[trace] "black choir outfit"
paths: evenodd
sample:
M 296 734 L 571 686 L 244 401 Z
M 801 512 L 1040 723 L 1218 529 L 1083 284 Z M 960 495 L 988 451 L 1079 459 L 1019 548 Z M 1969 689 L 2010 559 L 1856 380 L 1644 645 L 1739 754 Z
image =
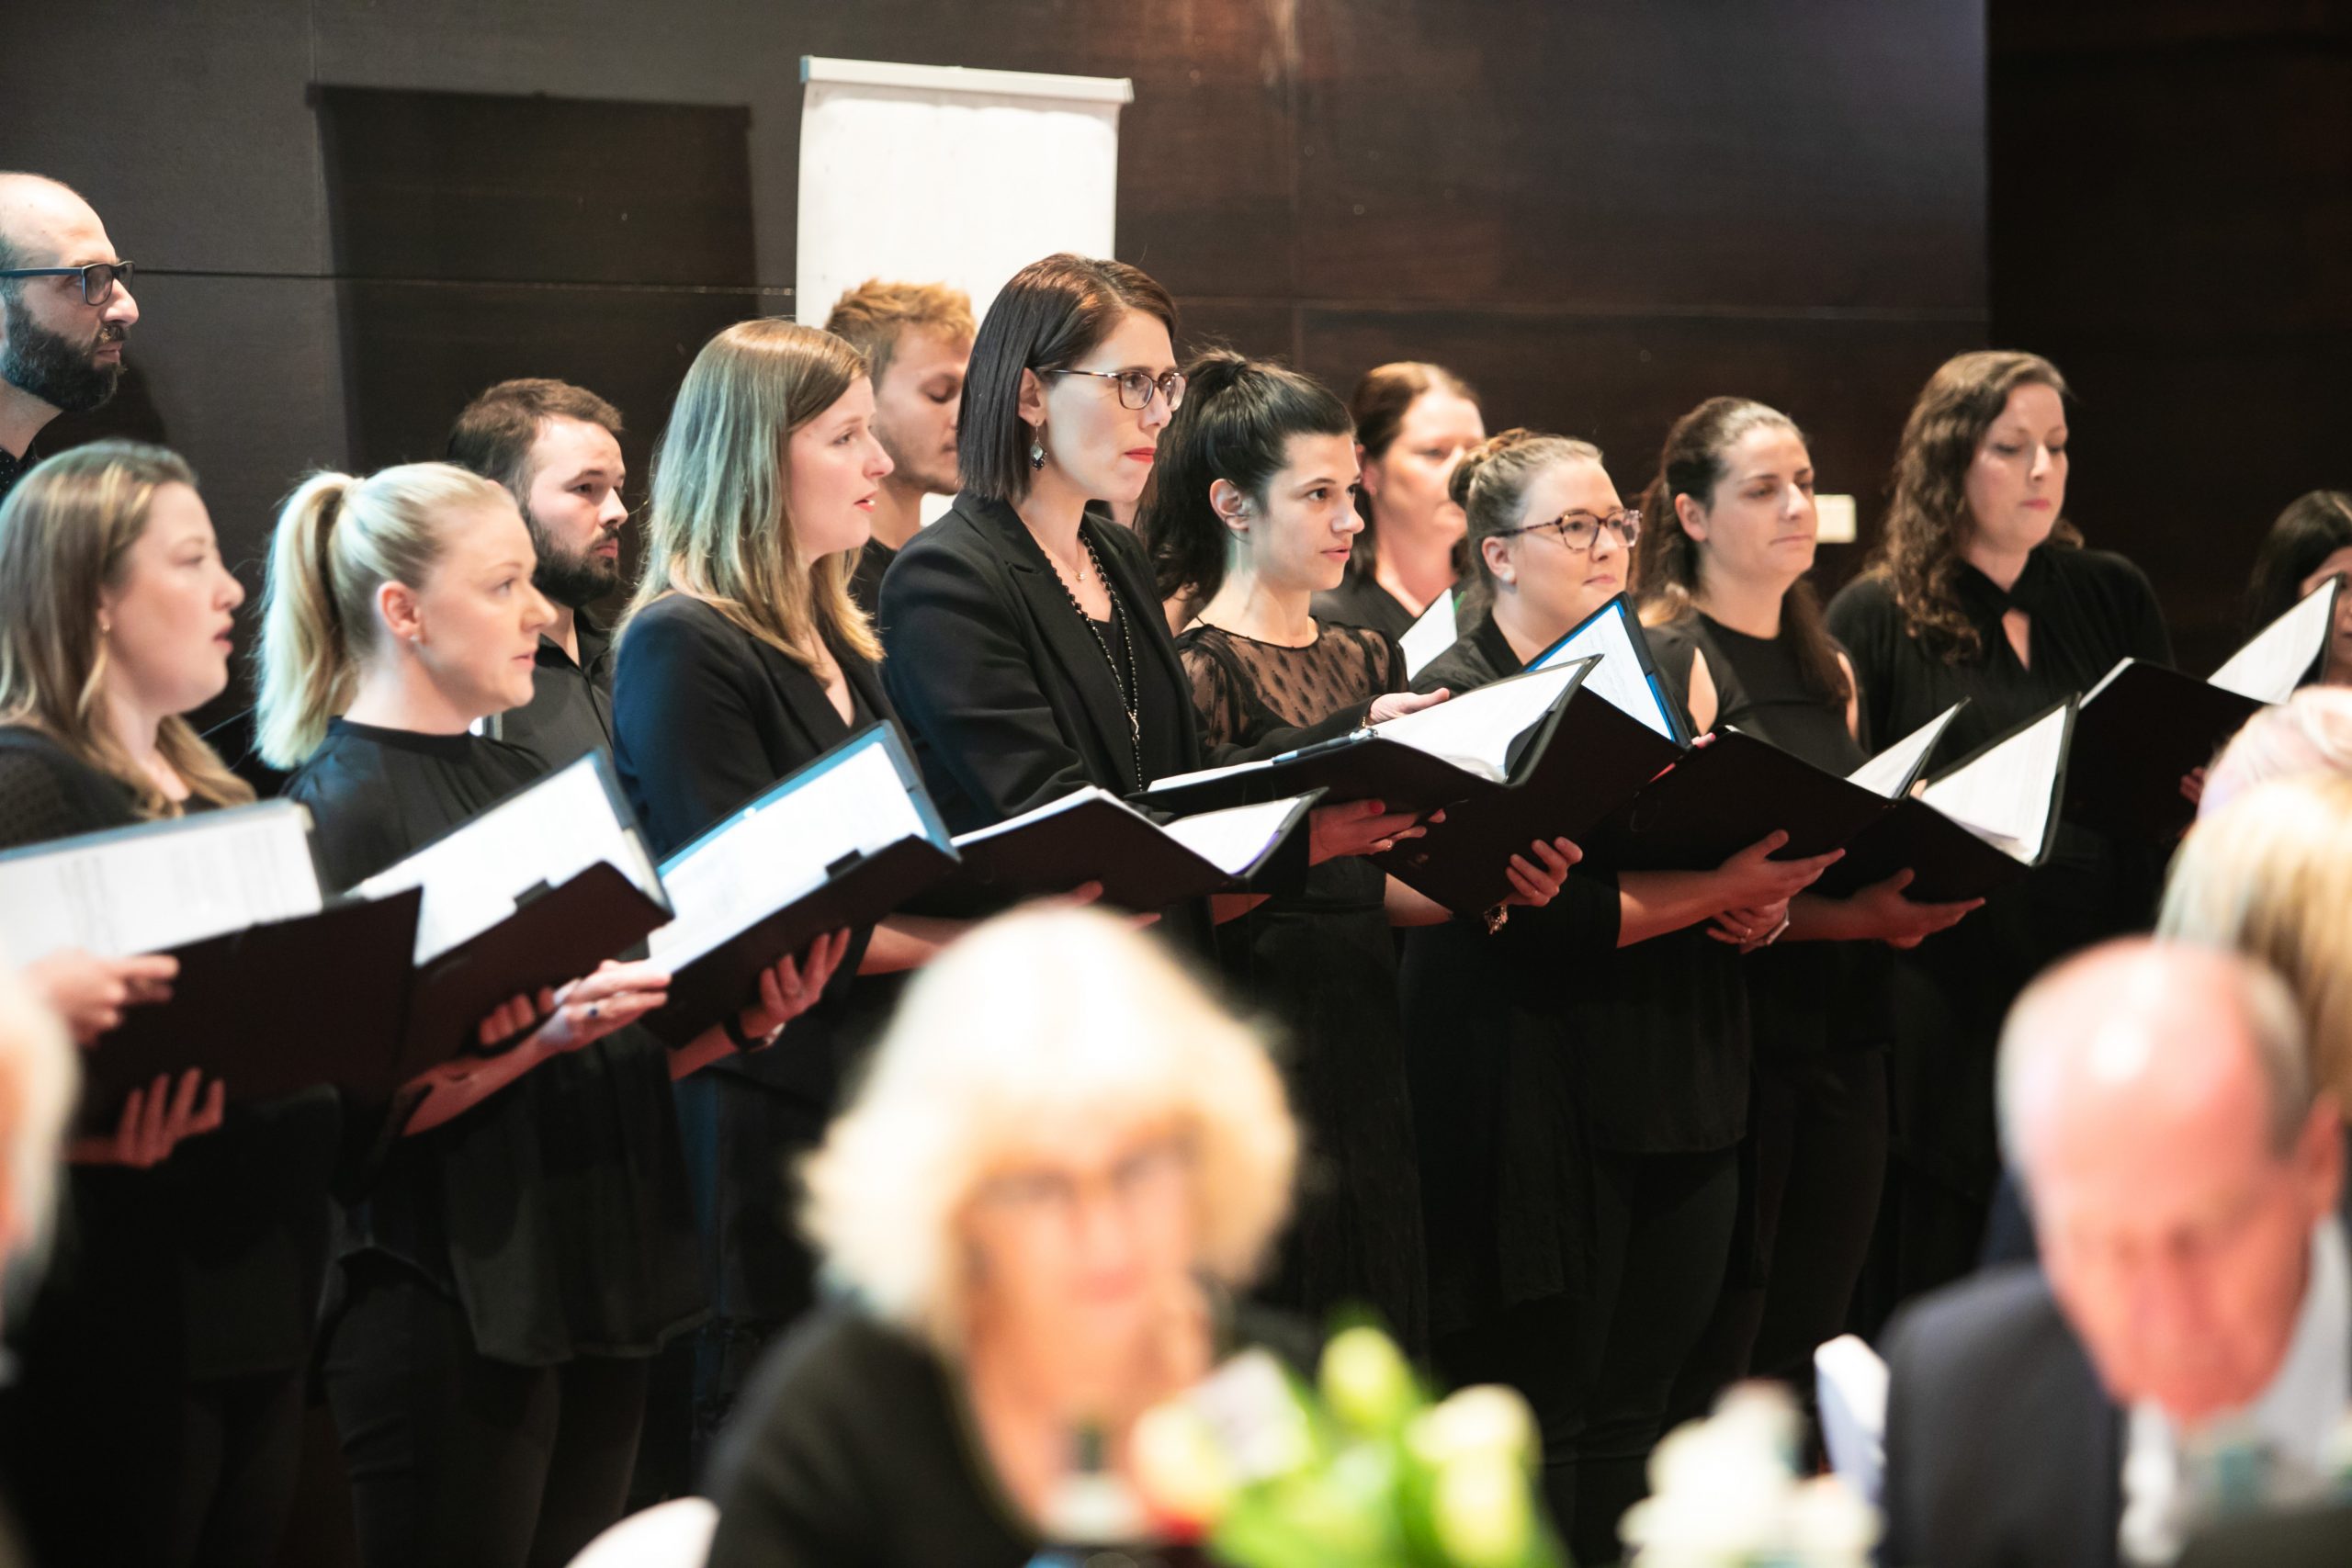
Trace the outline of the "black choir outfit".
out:
M 1467 919 L 1409 933 L 1402 976 L 1412 1095 L 1420 1131 L 1439 1365 L 1449 1380 L 1508 1382 L 1530 1397 L 1544 1438 L 1546 1496 L 1578 1561 L 1611 1561 L 1619 1516 L 1642 1495 L 1645 1461 L 1660 1432 L 1676 1377 L 1705 1328 L 1724 1277 L 1737 1214 L 1736 1149 L 1747 1127 L 1750 1046 L 1746 991 L 1736 952 L 1695 926 L 1619 949 L 1620 905 L 1615 877 L 1578 866 L 1559 897 L 1542 910 L 1514 909 L 1498 933 Z M 1417 690 L 1470 691 L 1524 667 L 1491 617 L 1484 616 L 1417 677 Z
M 884 583 L 880 620 L 888 654 L 882 678 L 911 738 L 928 787 L 952 832 L 987 827 L 1091 784 L 1123 797 L 1159 777 L 1279 751 L 1345 732 L 1363 721 L 1363 705 L 1351 706 L 1306 729 L 1274 731 L 1248 746 L 1204 746 L 1192 703 L 1192 689 L 1155 592 L 1153 569 L 1143 546 L 1128 530 L 1090 512 L 1080 528 L 1101 563 L 1114 608 L 1109 623 L 1089 623 L 1012 505 L 967 493 L 900 551 Z M 1155 929 L 1197 955 L 1214 953 L 1204 899 L 1171 907 Z M 1125 701 L 1129 691 L 1137 705 L 1132 728 Z
M 388 1139 L 342 1214 L 336 1295 L 325 1328 L 324 1375 L 351 1479 L 362 1555 L 368 1564 L 563 1562 L 621 1513 L 641 1426 L 649 1358 L 705 1312 L 665 1045 L 634 1027 L 549 1060 L 441 1127 Z M 337 720 L 286 791 L 310 808 L 325 880 L 340 890 L 380 871 L 542 775 L 536 755 L 483 737 L 414 733 Z
M 1685 1371 L 1675 1416 L 1703 1416 L 1721 1388 L 1746 1375 L 1769 1377 L 1809 1390 L 1814 1348 L 1842 1332 L 1879 1209 L 1887 1154 L 1885 1048 L 1892 1033 L 1889 950 L 1882 942 L 1783 942 L 1745 957 L 1755 1056 L 1748 1136 L 1742 1149 L 1743 1221 L 1716 1318 Z M 1694 611 L 1674 623 L 1647 629 L 1647 640 L 1662 678 L 1677 694 L 1689 691 L 1694 661 L 1703 657 L 1717 695 L 1716 729 L 1738 728 L 1840 777 L 1863 764 L 1871 748 L 1849 728 L 1846 702 L 1809 685 L 1791 638 L 1756 638 Z
M 0 447 L 0 501 L 4 501 L 26 470 L 31 466 L 31 460 L 12 453 L 4 447 Z
M 525 705 L 491 717 L 485 724 L 483 733 L 533 753 L 551 771 L 598 749 L 610 751 L 614 746 L 610 695 L 614 650 L 609 629 L 592 621 L 585 612 L 575 612 L 574 626 L 579 655 L 577 660 L 553 637 L 542 635 L 536 655 L 533 698 Z
M 1304 1135 L 1305 1161 L 1297 1206 L 1263 1296 L 1319 1324 L 1342 1306 L 1370 1306 L 1409 1349 L 1426 1343 L 1426 1275 L 1414 1133 L 1396 995 L 1396 946 L 1385 908 L 1385 874 L 1363 858 L 1344 856 L 1310 868 L 1303 892 L 1277 896 L 1215 931 L 1219 965 L 1245 999 L 1271 1016 L 1284 1032 L 1280 1061 Z M 1314 642 L 1286 648 L 1200 624 L 1176 638 L 1211 745 L 1245 745 L 1404 688 L 1402 658 L 1389 639 L 1367 629 L 1319 626 Z
M 2068 953 L 2152 922 L 2165 850 L 2116 840 L 2075 823 L 2060 826 L 2049 862 L 1951 929 L 1893 958 L 1896 1045 L 1892 1056 L 1894 1164 L 1880 1256 L 1863 1287 L 1862 1326 L 1873 1329 L 1893 1305 L 1973 1268 L 1999 1169 L 1993 1107 L 1993 1057 L 2007 1008 L 2034 974 Z M 2034 550 L 2007 593 L 1968 563 L 1957 566 L 1959 599 L 1983 646 L 1973 658 L 1951 661 L 1913 637 L 1887 583 L 1875 576 L 1859 579 L 1838 593 L 1827 609 L 1828 628 L 1851 657 L 1861 687 L 1867 732 L 1886 744 L 1910 733 L 1963 697 L 1970 700 L 1941 741 L 1929 767 L 1946 766 L 2061 698 L 2088 690 L 2125 656 L 2170 664 L 2170 644 L 2153 589 L 2136 566 L 2114 554 L 2051 543 Z M 2030 622 L 2029 663 L 2020 663 L 2001 623 L 2008 608 L 2024 611 Z
M 693 1473 L 768 1340 L 806 1311 L 814 1298 L 814 1260 L 791 1226 L 787 1165 L 820 1141 L 855 1053 L 876 1033 L 897 995 L 892 976 L 856 977 L 871 928 L 859 930 L 819 1006 L 794 1021 L 774 1047 L 725 1059 L 677 1085 L 702 1256 L 715 1314 L 693 1347 L 693 1405 L 687 1420 Z M 617 660 L 614 703 L 617 772 L 658 859 L 676 852 L 724 817 L 860 728 L 894 716 L 875 667 L 850 649 L 831 647 L 851 692 L 853 716 L 843 720 L 816 674 L 702 601 L 676 593 L 649 604 L 627 624 Z
M 1361 569 L 1351 560 L 1339 587 L 1317 593 L 1311 603 L 1312 613 L 1318 622 L 1366 628 L 1380 633 L 1393 642 L 1400 640 L 1418 617 L 1378 581 L 1374 570 Z
M 849 584 L 849 592 L 854 603 L 871 617 L 878 614 L 884 578 L 899 551 L 877 538 L 870 537 L 857 553 Z
M 328 1250 L 329 1197 L 341 1120 L 335 1091 L 323 1088 L 260 1106 L 231 1106 L 220 1130 L 187 1141 L 152 1170 L 83 1164 L 68 1168 L 48 1269 L 25 1317 L 7 1324 L 15 1375 L 0 1396 L 0 1427 L 11 1505 L 40 1562 L 242 1562 L 271 1560 L 291 1508 L 300 1454 L 303 1376 Z M 132 792 L 32 728 L 0 728 L 0 849 L 130 826 L 141 820 Z M 321 1020 L 322 1048 L 331 1048 L 334 1020 Z

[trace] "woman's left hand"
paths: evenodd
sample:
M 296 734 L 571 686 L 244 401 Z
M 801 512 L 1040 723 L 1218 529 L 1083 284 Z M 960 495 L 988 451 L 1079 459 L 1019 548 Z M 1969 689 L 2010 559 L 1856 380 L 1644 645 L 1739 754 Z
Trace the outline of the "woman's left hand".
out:
M 1769 905 L 1724 911 L 1716 917 L 1708 933 L 1716 940 L 1737 946 L 1744 953 L 1772 942 L 1788 924 L 1789 901 L 1784 899 Z
M 745 1037 L 769 1043 L 789 1022 L 817 1004 L 846 954 L 852 940 L 852 931 L 842 928 L 815 940 L 802 956 L 786 956 L 762 973 L 759 978 L 759 1001 L 741 1010 L 738 1021 Z
M 1502 902 L 1513 907 L 1542 908 L 1553 900 L 1566 885 L 1571 868 L 1581 860 L 1581 849 L 1568 839 L 1562 837 L 1548 840 L 1537 840 L 1530 845 L 1530 855 L 1513 854 L 1506 870 L 1514 892 Z

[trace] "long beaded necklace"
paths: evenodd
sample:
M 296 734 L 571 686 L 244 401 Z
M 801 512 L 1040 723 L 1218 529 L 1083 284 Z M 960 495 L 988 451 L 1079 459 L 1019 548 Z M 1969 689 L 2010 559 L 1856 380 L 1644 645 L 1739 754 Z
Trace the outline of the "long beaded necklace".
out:
M 1080 538 L 1098 581 L 1102 584 L 1110 608 L 1114 635 L 1129 657 L 1125 671 L 1069 582 L 1058 570 L 1056 575 L 1074 613 L 1097 646 L 1112 673 L 1130 728 L 1131 753 L 1136 786 L 1139 790 L 1146 783 L 1140 746 L 1139 695 L 1136 653 L 1120 597 L 1107 578 L 1092 544 L 1080 528 Z

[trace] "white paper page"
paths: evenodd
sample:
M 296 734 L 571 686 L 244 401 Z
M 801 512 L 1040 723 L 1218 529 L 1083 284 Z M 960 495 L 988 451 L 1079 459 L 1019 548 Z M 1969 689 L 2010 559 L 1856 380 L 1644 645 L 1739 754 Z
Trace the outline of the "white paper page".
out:
M 2054 783 L 2066 733 L 2066 711 L 2063 706 L 1973 761 L 1927 786 L 1921 796 L 1929 805 L 2019 861 L 2030 861 L 2043 841 L 2054 803 Z
M 1541 661 L 1546 669 L 1593 655 L 1601 655 L 1601 662 L 1586 680 L 1585 689 L 1597 693 L 1623 711 L 1670 740 L 1675 739 L 1673 725 L 1642 669 L 1628 629 L 1624 611 L 1600 616 Z
M 1198 814 L 1162 825 L 1162 830 L 1170 838 L 1232 876 L 1241 874 L 1267 852 L 1283 823 L 1304 797 L 1295 797 Z
M 1442 592 L 1398 639 L 1408 679 L 1414 676 L 1457 640 L 1458 635 L 1453 594 Z
M 1189 785 L 1210 780 L 1243 776 L 1272 768 L 1280 758 L 1272 758 L 1188 772 L 1154 779 L 1149 787 L 1152 792 Z M 1361 730 L 1357 734 L 1368 733 Z
M 1464 693 L 1431 706 L 1372 727 L 1374 734 L 1412 747 L 1498 782 L 1508 776 L 1507 759 L 1511 742 L 1541 718 L 1578 673 L 1577 665 L 1559 665 Z
M 102 956 L 121 957 L 167 949 L 263 923 L 317 913 L 323 903 L 308 845 L 306 811 L 289 801 L 218 813 L 95 846 L 29 855 L 0 863 L 0 946 L 13 963 L 28 963 L 61 948 L 79 947 Z
M 514 914 L 519 896 L 537 886 L 560 886 L 598 862 L 611 863 L 642 889 L 658 895 L 659 876 L 617 814 L 592 760 L 584 757 L 480 816 L 432 845 L 360 884 L 357 891 L 372 899 L 415 886 L 424 888 L 413 962 L 422 965 Z
M 1953 715 L 1959 710 L 1956 705 L 1878 754 L 1848 775 L 1849 781 L 1890 800 L 1906 788 L 1921 759 L 1933 749 Z
M 955 836 L 951 842 L 958 849 L 1025 828 L 1034 823 L 1056 817 L 1091 801 L 1106 802 L 1138 817 L 1143 815 L 1100 788 L 1090 784 L 1051 802 L 990 826 Z
M 2211 685 L 2265 703 L 2282 703 L 2293 693 L 2299 681 L 2318 659 L 2333 629 L 2335 599 L 2342 584 L 2333 578 L 2257 634 L 2211 677 Z
M 860 749 L 780 799 L 746 811 L 670 869 L 663 880 L 677 917 L 648 938 L 650 955 L 680 967 L 823 884 L 828 867 L 850 853 L 876 853 L 904 839 L 925 837 L 925 824 L 887 748 L 876 742 Z

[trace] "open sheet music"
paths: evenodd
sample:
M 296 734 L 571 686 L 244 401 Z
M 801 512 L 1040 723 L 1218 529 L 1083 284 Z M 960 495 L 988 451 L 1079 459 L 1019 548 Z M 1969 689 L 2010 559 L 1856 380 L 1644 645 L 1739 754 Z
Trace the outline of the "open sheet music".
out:
M 2211 677 L 2211 684 L 2264 704 L 2283 703 L 2316 667 L 2333 632 L 2337 599 L 2343 589 L 2342 578 L 2331 578 L 2251 639 Z
M 2071 705 L 2061 705 L 1928 784 L 1920 795 L 1923 802 L 2021 862 L 2035 859 L 2045 848 L 2056 806 L 2056 787 L 2063 770 L 2073 717 Z
M 1418 675 L 1423 668 L 1445 651 L 1458 639 L 1455 595 L 1452 590 L 1440 594 L 1397 640 L 1408 680 Z
M 1601 664 L 1586 681 L 1585 689 L 1597 693 L 1662 737 L 1681 746 L 1691 739 L 1677 718 L 1675 705 L 1667 699 L 1630 601 L 1620 593 L 1531 662 L 1531 669 L 1545 669 L 1589 656 L 1600 655 Z
M 28 963 L 60 948 L 79 948 L 110 958 L 159 952 L 230 931 L 319 912 L 323 897 L 310 847 L 308 812 L 295 802 L 277 801 L 178 818 L 25 848 L 0 856 L 0 949 L 12 963 Z
M 1143 912 L 1228 886 L 1263 867 L 1301 825 L 1320 792 L 1215 810 L 1160 823 L 1098 787 L 1088 785 L 1037 808 L 954 840 L 967 881 L 1015 896 L 1062 892 L 1089 881 L 1102 882 L 1106 903 Z
M 413 961 L 421 967 L 507 919 L 534 893 L 560 886 L 598 863 L 609 863 L 656 905 L 662 901 L 662 882 L 624 802 L 608 758 L 599 750 L 526 787 L 357 886 L 362 896 L 378 897 L 412 887 L 424 889 Z
M 1928 759 L 1964 705 L 1964 699 L 1877 754 L 1848 775 L 1849 782 L 1892 801 L 1907 794 L 1924 770 Z

